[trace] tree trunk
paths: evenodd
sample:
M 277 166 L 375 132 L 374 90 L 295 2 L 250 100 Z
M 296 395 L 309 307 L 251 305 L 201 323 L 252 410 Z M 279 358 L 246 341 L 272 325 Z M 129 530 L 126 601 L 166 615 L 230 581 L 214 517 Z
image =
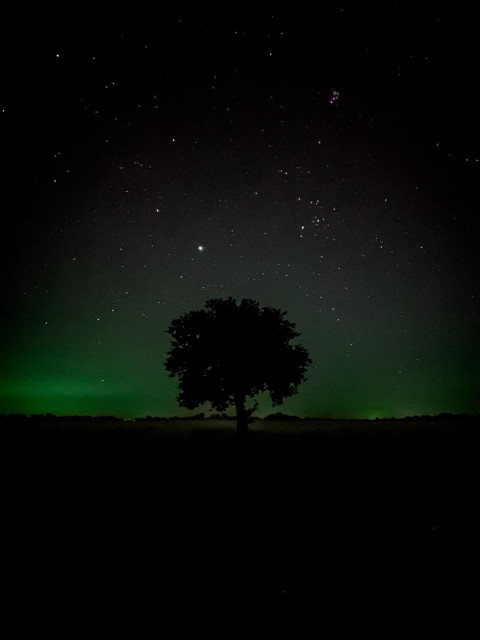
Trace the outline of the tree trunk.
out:
M 248 434 L 248 417 L 247 412 L 245 408 L 245 396 L 235 396 L 235 402 L 237 421 L 237 434 L 238 438 L 245 442 Z

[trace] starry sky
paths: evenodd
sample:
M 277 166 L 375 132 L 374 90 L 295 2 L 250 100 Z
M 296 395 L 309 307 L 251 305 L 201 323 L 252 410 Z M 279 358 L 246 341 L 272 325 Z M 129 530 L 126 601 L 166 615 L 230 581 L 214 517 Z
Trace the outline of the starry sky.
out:
M 164 369 L 169 321 L 215 297 L 251 298 L 288 312 L 313 360 L 306 383 L 278 409 L 301 416 L 372 418 L 446 412 L 480 413 L 479 291 L 478 286 L 480 140 L 478 126 L 478 37 L 471 3 L 362 3 L 304 3 L 245 2 L 179 4 L 153 12 L 139 5 L 109 12 L 84 4 L 62 10 L 40 7 L 27 14 L 12 9 L 3 23 L 0 110 L 2 168 L 3 308 L 1 326 L 0 413 L 111 414 L 123 417 L 189 415 L 176 404 L 177 386 Z M 260 416 L 274 411 L 267 398 L 260 397 Z

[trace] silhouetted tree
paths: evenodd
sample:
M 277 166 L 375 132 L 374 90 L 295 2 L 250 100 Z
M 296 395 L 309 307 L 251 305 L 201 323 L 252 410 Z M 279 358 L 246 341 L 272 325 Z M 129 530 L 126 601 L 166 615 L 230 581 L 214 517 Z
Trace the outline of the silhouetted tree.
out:
M 246 398 L 252 398 L 261 391 L 268 391 L 274 406 L 282 403 L 283 399 L 296 393 L 300 383 L 305 380 L 306 370 L 311 361 L 305 347 L 290 344 L 291 340 L 299 336 L 293 323 L 285 319 L 286 313 L 274 308 L 266 307 L 261 308 L 255 300 L 243 299 L 238 306 L 234 298 L 222 299 L 209 299 L 201 310 L 191 311 L 172 321 L 167 331 L 172 339 L 165 364 L 170 377 L 178 376 L 180 392 L 178 399 L 179 405 L 192 409 L 208 401 L 217 411 L 223 411 L 229 406 L 236 406 L 237 432 L 241 436 L 247 433 L 250 411 L 245 406 Z

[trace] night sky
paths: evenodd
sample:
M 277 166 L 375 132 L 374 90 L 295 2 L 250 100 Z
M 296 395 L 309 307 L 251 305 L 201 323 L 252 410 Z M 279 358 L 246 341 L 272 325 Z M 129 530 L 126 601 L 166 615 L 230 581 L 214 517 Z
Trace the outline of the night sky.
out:
M 480 413 L 479 283 L 479 199 L 480 155 L 478 77 L 478 25 L 471 2 L 441 3 L 432 10 L 426 3 L 272 3 L 271 2 L 197 3 L 146 11 L 136 4 L 108 14 L 83 4 L 60 11 L 41 8 L 2 19 L 2 83 L 0 93 L 2 176 L 3 301 L 1 330 L 0 413 L 108 414 L 126 417 L 190 415 L 176 404 L 177 386 L 164 369 L 170 320 L 214 297 L 248 298 L 287 311 L 312 359 L 307 382 L 278 409 L 301 416 L 372 418 L 448 412 Z M 259 416 L 275 411 L 267 398 L 261 399 Z

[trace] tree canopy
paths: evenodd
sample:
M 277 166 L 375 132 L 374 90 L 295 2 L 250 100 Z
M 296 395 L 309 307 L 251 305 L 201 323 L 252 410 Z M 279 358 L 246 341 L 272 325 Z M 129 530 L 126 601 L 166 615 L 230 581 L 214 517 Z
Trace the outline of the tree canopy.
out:
M 178 397 L 179 405 L 192 409 L 208 401 L 215 410 L 222 411 L 233 404 L 236 408 L 238 433 L 245 432 L 247 428 L 247 412 L 245 408 L 245 400 L 265 391 L 269 392 L 273 406 L 280 405 L 284 399 L 296 393 L 300 383 L 305 380 L 306 371 L 311 361 L 305 348 L 290 342 L 301 334 L 296 332 L 294 324 L 285 318 L 286 313 L 272 307 L 260 307 L 258 302 L 244 298 L 238 305 L 233 298 L 208 300 L 202 309 L 188 312 L 172 321 L 167 331 L 172 338 L 165 365 L 170 377 L 178 376 L 180 393 Z

